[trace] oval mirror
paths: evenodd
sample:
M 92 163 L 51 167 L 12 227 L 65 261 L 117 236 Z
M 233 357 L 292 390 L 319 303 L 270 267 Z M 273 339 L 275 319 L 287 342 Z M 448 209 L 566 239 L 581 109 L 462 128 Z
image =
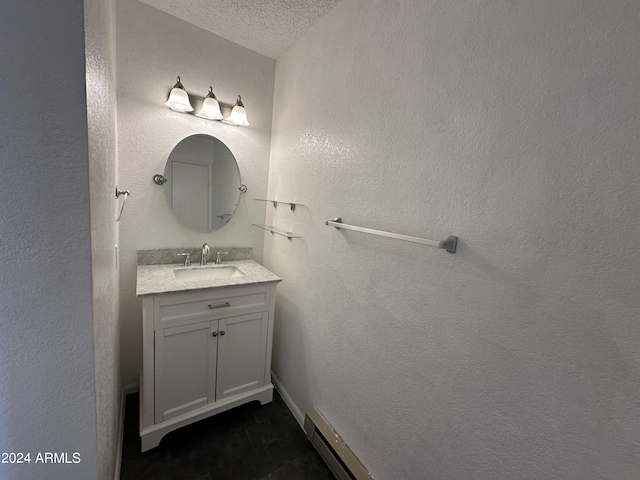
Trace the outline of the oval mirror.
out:
M 235 212 L 239 202 L 241 181 L 239 169 L 235 157 L 226 145 L 215 137 L 204 134 L 197 134 L 185 138 L 174 147 L 166 163 L 164 174 L 167 180 L 164 186 L 167 203 L 179 222 L 189 229 L 200 232 L 209 232 L 217 230 L 227 224 Z

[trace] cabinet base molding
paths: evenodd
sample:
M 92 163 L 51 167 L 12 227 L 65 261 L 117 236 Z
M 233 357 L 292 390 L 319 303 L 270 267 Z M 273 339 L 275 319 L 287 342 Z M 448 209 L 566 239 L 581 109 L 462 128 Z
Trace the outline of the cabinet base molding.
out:
M 223 412 L 238 406 L 254 401 L 258 401 L 263 405 L 272 402 L 273 396 L 273 386 L 270 382 L 269 384 L 251 391 L 226 399 L 216 402 L 194 411 L 145 428 L 141 423 L 140 429 L 141 445 L 141 451 L 144 452 L 157 447 L 164 436 L 172 431 L 190 424 Z M 141 394 L 140 399 L 140 407 L 142 411 L 143 399 Z

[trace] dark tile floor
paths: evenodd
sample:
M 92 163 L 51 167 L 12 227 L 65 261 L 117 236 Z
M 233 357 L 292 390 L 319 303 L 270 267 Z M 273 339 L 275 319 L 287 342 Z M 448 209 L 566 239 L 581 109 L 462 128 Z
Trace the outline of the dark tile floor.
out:
M 124 438 L 121 475 L 122 480 L 332 480 L 334 477 L 319 455 L 313 448 L 304 433 L 275 389 L 273 403 L 262 406 L 257 402 L 250 403 L 174 431 L 165 436 L 158 447 L 140 454 L 138 393 L 126 397 Z

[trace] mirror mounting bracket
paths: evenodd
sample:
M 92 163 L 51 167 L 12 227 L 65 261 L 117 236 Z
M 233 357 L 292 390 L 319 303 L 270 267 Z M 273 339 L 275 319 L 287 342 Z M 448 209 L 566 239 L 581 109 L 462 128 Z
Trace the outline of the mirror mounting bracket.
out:
M 168 181 L 168 179 L 162 175 L 161 174 L 157 174 L 153 176 L 153 180 L 155 184 L 160 185 L 162 185 Z

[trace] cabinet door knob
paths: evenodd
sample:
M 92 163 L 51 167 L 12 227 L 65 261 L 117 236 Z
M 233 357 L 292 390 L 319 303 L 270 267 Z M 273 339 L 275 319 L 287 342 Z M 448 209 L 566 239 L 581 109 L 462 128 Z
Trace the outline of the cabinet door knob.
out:
M 217 332 L 213 332 L 212 335 L 214 337 L 215 337 L 219 334 Z
M 223 330 L 221 331 L 220 332 L 221 337 L 222 336 L 225 335 L 225 331 Z
M 210 309 L 215 309 L 219 308 L 230 307 L 230 303 L 228 302 L 223 303 L 225 304 L 215 305 L 209 304 L 208 307 Z

